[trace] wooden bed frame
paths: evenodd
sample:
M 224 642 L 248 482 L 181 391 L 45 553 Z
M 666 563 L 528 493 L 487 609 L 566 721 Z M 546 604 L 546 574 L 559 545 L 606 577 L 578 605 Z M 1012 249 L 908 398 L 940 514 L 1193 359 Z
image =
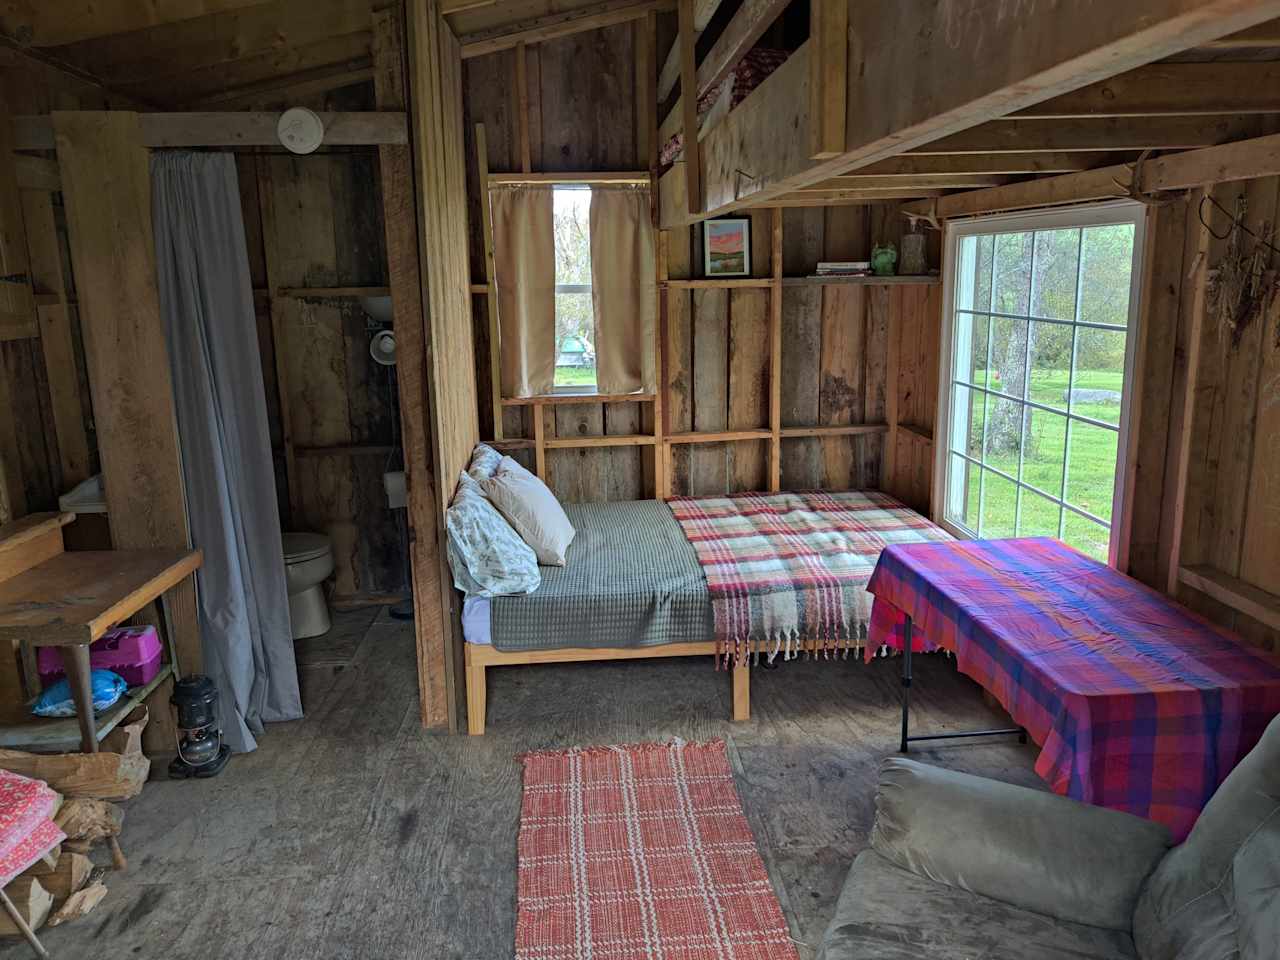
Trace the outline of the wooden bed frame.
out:
M 610 648 L 569 648 L 507 652 L 500 651 L 487 644 L 465 643 L 468 734 L 483 735 L 485 731 L 487 697 L 486 672 L 487 667 L 542 663 L 553 663 L 642 659 L 683 656 L 715 656 L 717 644 L 713 641 L 675 643 L 644 647 Z M 735 722 L 748 720 L 750 716 L 749 688 L 750 668 L 746 663 L 732 667 L 732 718 Z

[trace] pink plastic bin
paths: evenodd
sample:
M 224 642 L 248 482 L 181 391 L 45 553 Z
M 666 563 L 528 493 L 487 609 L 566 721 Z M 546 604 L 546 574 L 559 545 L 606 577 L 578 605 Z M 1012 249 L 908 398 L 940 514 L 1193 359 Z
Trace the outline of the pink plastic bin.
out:
M 161 662 L 161 644 L 155 626 L 122 626 L 108 632 L 90 646 L 91 668 L 111 670 L 121 676 L 130 687 L 142 686 L 151 681 L 159 671 Z M 46 688 L 65 675 L 58 647 L 39 647 L 37 651 L 37 667 L 42 686 Z

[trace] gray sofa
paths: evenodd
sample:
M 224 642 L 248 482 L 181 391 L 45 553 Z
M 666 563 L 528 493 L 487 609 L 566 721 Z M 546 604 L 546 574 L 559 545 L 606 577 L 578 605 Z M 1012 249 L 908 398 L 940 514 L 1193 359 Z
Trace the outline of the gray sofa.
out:
M 1152 960 L 1280 960 L 1280 720 L 1275 719 L 1259 743 L 1221 785 L 1184 843 L 1172 848 L 1166 828 L 1152 822 L 1037 791 L 893 758 L 883 764 L 870 847 L 856 858 L 819 951 L 818 960 L 1086 960 L 1120 958 Z

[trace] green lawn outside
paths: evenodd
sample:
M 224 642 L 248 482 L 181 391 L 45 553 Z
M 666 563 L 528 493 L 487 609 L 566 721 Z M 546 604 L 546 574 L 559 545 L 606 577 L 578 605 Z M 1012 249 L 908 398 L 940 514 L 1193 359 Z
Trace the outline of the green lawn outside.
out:
M 1069 379 L 1067 370 L 1034 371 L 1028 390 L 1031 399 L 1060 410 L 1062 414 L 1032 409 L 1027 427 L 1027 442 L 1020 466 L 1018 451 L 988 452 L 985 463 L 1105 520 L 1110 521 L 1118 432 L 1078 421 L 1067 422 L 1064 396 Z M 970 465 L 965 523 L 985 537 L 1059 535 L 1059 506 L 1024 488 L 1020 523 L 1015 526 L 1017 485 L 990 471 L 985 472 L 985 493 L 979 518 L 979 468 Z M 1104 526 L 1066 510 L 1063 540 L 1104 561 L 1108 553 L 1109 530 Z M 1120 371 L 1077 371 L 1075 388 L 1122 391 L 1123 375 Z M 970 427 L 970 455 L 978 456 L 988 411 L 983 406 L 983 395 L 974 393 Z M 1071 413 L 1118 425 L 1120 404 L 1076 403 Z M 988 395 L 987 404 L 1016 404 Z M 985 371 L 975 371 L 976 382 L 985 382 Z M 990 387 L 1001 390 L 1000 379 L 991 378 Z
M 595 365 L 587 367 L 557 366 L 555 372 L 555 386 L 594 386 L 596 382 L 597 371 Z

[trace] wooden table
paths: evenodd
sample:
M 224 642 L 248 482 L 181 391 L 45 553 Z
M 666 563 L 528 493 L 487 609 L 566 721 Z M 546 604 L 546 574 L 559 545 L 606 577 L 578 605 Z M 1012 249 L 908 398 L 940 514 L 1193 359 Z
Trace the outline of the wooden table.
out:
M 20 642 L 34 646 L 58 646 L 76 705 L 82 752 L 98 753 L 100 735 L 106 735 L 92 707 L 89 645 L 153 601 L 163 600 L 166 592 L 194 574 L 203 561 L 201 551 L 188 549 L 63 552 L 62 527 L 75 518 L 71 513 L 36 514 L 0 528 L 0 647 Z M 171 639 L 165 675 L 179 676 Z M 155 682 L 142 690 L 154 689 Z

